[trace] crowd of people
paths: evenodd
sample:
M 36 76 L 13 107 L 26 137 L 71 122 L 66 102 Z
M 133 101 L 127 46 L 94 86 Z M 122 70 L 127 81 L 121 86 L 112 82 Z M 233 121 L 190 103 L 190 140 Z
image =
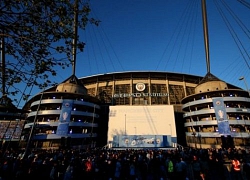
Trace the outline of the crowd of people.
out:
M 182 180 L 203 180 L 250 179 L 250 173 L 249 154 L 248 150 L 231 148 L 227 149 L 196 149 L 194 148 L 172 149 L 99 149 L 95 149 L 81 150 L 80 149 L 34 150 L 26 154 L 21 150 L 9 150 L 1 153 L 0 170 L 0 174 L 1 180 L 17 180 L 22 179 L 31 180 L 76 180 L 80 179 L 93 180 L 170 180 L 175 179 Z

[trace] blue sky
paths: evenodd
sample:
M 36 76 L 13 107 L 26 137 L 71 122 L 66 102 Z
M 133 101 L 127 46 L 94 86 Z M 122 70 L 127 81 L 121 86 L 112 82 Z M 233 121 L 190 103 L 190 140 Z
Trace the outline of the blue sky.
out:
M 201 0 L 104 0 L 90 0 L 90 6 L 92 10 L 90 16 L 100 20 L 100 26 L 88 25 L 85 31 L 80 31 L 79 35 L 86 43 L 85 51 L 77 54 L 76 71 L 77 78 L 99 74 L 125 71 L 164 71 L 205 76 L 207 72 L 205 54 L 201 14 Z M 245 6 L 238 1 L 234 0 L 226 0 L 229 11 L 225 10 L 227 6 L 220 1 L 215 1 L 207 0 L 207 7 L 211 73 L 223 80 L 227 82 L 246 89 L 244 82 L 238 80 L 240 76 L 244 76 L 250 87 L 250 71 L 249 67 L 250 61 L 249 55 L 250 51 L 250 25 L 249 21 L 250 17 L 250 9 Z M 58 69 L 58 75 L 51 80 L 60 83 L 72 74 L 72 67 L 65 70 Z M 242 30 L 233 18 L 234 17 L 239 23 L 243 23 L 242 27 L 247 29 Z M 40 90 L 34 90 L 30 96 L 37 94 Z M 233 38 L 230 32 L 235 34 Z M 233 17 L 229 12 L 234 13 Z M 228 27 L 233 27 L 230 31 Z M 227 26 L 224 22 L 228 22 Z M 234 42 L 237 41 L 238 45 Z

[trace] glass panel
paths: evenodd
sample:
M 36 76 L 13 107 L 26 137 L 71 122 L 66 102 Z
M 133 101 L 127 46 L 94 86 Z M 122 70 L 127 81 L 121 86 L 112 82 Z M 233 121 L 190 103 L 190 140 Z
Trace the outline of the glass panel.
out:
M 170 100 L 170 104 L 181 104 L 181 100 L 184 98 L 184 91 L 183 86 L 179 85 L 169 85 L 169 92 Z
M 151 84 L 151 93 L 161 93 L 168 94 L 167 89 L 165 84 Z M 151 99 L 151 103 L 154 104 L 168 104 L 168 96 L 152 96 Z
M 194 94 L 195 94 L 195 88 L 193 87 L 186 87 L 186 90 L 187 96 Z
M 112 101 L 112 86 L 105 86 L 103 87 L 99 87 L 98 91 L 98 95 L 101 101 L 107 103 L 111 103 Z
M 95 93 L 95 88 L 89 88 L 87 91 L 88 95 L 95 97 L 96 91 Z
M 113 104 L 118 105 L 127 105 L 131 104 L 129 102 L 130 98 L 124 94 L 130 94 L 130 85 L 128 84 L 124 84 L 120 85 L 116 85 L 115 88 L 115 93 L 113 93 L 118 95 L 121 94 L 122 96 L 115 97 L 113 101 Z

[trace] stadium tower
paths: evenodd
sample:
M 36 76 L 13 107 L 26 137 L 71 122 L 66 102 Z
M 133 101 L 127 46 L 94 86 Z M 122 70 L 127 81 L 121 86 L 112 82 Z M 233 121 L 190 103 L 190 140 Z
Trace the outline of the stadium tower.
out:
M 205 0 L 202 0 L 202 8 L 203 26 L 205 50 L 206 56 L 207 74 L 199 83 L 195 88 L 195 93 L 182 99 L 182 108 L 185 113 L 184 116 L 186 132 L 186 137 L 187 145 L 192 147 L 207 148 L 213 147 L 217 148 L 241 147 L 250 145 L 249 137 L 250 121 L 250 103 L 249 90 L 245 91 L 240 89 L 232 89 L 228 87 L 227 83 L 214 76 L 210 71 L 209 46 L 208 30 L 207 21 L 206 4 Z

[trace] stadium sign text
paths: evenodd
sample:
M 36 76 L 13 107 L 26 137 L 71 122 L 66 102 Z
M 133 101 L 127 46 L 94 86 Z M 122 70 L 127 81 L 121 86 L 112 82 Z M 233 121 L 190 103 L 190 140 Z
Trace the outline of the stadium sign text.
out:
M 117 98 L 132 97 L 150 97 L 148 96 L 153 97 L 161 97 L 168 96 L 168 93 L 122 93 L 118 94 L 115 94 L 114 93 L 113 98 Z
M 163 97 L 168 96 L 168 93 L 148 93 L 142 92 L 146 89 L 146 85 L 144 83 L 140 82 L 136 84 L 135 83 L 135 87 L 137 91 L 140 91 L 136 93 L 123 93 L 115 94 L 111 97 L 116 98 L 132 97 Z

